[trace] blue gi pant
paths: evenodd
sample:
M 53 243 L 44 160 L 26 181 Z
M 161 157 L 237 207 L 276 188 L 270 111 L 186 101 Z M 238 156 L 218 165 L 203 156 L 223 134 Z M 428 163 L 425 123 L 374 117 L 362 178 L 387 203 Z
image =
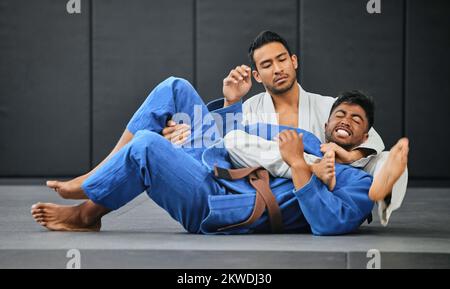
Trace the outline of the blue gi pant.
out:
M 189 232 L 199 233 L 201 221 L 209 214 L 208 203 L 208 196 L 226 194 L 226 189 L 217 183 L 207 169 L 202 163 L 201 156 L 206 147 L 200 143 L 206 131 L 213 132 L 211 140 L 219 136 L 216 126 L 202 100 L 190 83 L 182 79 L 171 77 L 158 85 L 150 94 L 128 123 L 127 128 L 134 136 L 132 140 L 115 154 L 87 179 L 82 183 L 82 188 L 88 197 L 94 202 L 110 209 L 115 210 L 129 202 L 145 190 L 150 198 L 163 208 Z M 191 125 L 191 137 L 183 147 L 177 147 L 172 144 L 160 134 L 168 119 L 173 118 L 176 122 L 180 112 L 194 121 Z M 212 120 L 210 122 L 202 123 L 206 119 Z

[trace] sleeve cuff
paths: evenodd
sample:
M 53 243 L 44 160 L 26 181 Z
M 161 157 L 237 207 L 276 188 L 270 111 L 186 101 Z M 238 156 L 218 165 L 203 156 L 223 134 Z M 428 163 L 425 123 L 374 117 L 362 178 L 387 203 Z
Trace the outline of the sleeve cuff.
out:
M 299 200 L 303 199 L 308 198 L 317 192 L 318 186 L 323 183 L 313 174 L 312 175 L 308 183 L 306 184 L 301 188 L 297 190 L 296 189 L 292 190 Z
M 218 109 L 223 108 L 224 103 L 224 99 L 222 98 L 220 99 L 216 99 L 207 103 L 207 105 L 206 105 L 209 111 L 213 111 Z
M 208 103 L 207 106 L 208 110 L 211 112 L 217 113 L 223 115 L 227 113 L 237 113 L 242 112 L 242 101 L 240 101 L 232 105 L 225 107 L 223 107 L 224 103 L 224 99 L 218 99 Z

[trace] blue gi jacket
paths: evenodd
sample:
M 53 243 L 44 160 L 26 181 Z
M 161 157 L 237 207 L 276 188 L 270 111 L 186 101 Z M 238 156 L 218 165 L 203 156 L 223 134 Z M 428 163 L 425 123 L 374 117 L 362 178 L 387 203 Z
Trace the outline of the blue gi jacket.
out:
M 348 233 L 357 229 L 371 213 L 374 203 L 368 198 L 368 192 L 372 182 L 372 176 L 359 169 L 346 165 L 336 164 L 336 173 L 337 183 L 334 191 L 330 192 L 327 187 L 314 174 L 308 183 L 299 190 L 295 190 L 292 180 L 283 178 L 271 178 L 270 183 L 271 188 L 281 209 L 285 232 L 311 232 L 316 235 L 335 235 Z M 217 229 L 228 225 L 242 222 L 249 217 L 253 209 L 255 201 L 255 189 L 245 180 L 237 180 L 233 181 L 218 179 L 216 180 L 229 190 L 230 194 L 209 196 L 209 214 L 203 221 L 201 225 L 201 231 L 206 234 L 218 234 Z M 215 165 L 226 168 L 232 167 L 227 151 L 221 141 L 205 150 L 202 157 L 203 162 L 212 172 Z M 270 232 L 267 211 L 261 218 L 248 228 L 240 228 L 222 232 L 222 234 L 231 234 L 255 232 Z M 301 129 L 297 129 L 298 133 L 303 132 L 303 137 L 305 152 L 318 156 L 322 156 L 319 139 L 312 134 Z M 237 103 L 223 109 L 223 99 L 208 104 L 208 109 L 213 113 L 220 114 L 225 119 L 226 114 L 242 113 L 242 103 Z M 239 128 L 240 119 L 232 119 L 230 123 L 222 123 L 224 134 L 233 129 Z M 258 125 L 244 127 L 248 133 L 258 134 Z M 271 129 L 265 137 L 272 140 Z M 280 132 L 289 127 L 278 126 Z

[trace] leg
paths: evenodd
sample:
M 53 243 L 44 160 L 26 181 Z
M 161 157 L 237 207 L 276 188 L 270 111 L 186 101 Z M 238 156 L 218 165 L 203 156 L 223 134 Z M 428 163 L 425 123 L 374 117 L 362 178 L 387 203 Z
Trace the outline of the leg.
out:
M 85 181 L 82 186 L 82 190 L 90 199 L 85 206 L 89 208 L 93 203 L 103 209 L 96 208 L 97 221 L 107 212 L 118 208 L 129 202 L 145 190 L 152 199 L 190 232 L 198 232 L 201 222 L 209 213 L 208 204 L 208 195 L 224 194 L 225 190 L 216 183 L 207 168 L 189 155 L 181 148 L 176 148 L 159 134 L 147 130 L 137 131 L 134 138 Z M 68 207 L 47 204 L 46 209 L 54 207 L 52 218 L 53 223 L 63 223 L 69 211 Z M 47 225 L 46 220 L 41 220 L 37 210 L 36 219 Z M 53 226 L 52 230 L 59 230 L 59 226 Z
M 387 195 L 391 193 L 395 183 L 400 177 L 406 169 L 409 149 L 409 143 L 407 138 L 402 138 L 393 146 L 389 153 L 388 158 L 378 173 L 374 177 L 373 182 L 369 191 L 369 196 L 371 200 L 376 201 L 383 200 Z
M 129 122 L 122 136 L 110 154 L 98 165 L 90 172 L 67 182 L 48 181 L 46 185 L 59 193 L 63 198 L 78 199 L 86 199 L 87 197 L 81 190 L 81 184 L 118 151 L 131 140 L 136 132 L 144 129 L 160 133 L 166 125 L 167 121 L 173 117 L 176 122 L 178 114 L 183 115 L 194 122 L 191 129 L 196 129 L 202 132 L 215 127 L 215 123 L 204 125 L 202 121 L 203 117 L 209 113 L 201 98 L 189 82 L 179 78 L 170 77 L 158 85 L 150 94 L 141 106 L 135 113 Z M 202 148 L 194 148 L 194 144 L 202 141 L 202 134 L 197 133 L 189 140 L 192 148 L 186 148 L 187 152 L 197 159 L 201 161 Z M 197 118 L 195 108 L 199 112 Z
M 50 203 L 38 203 L 32 206 L 31 213 L 36 222 L 52 231 L 73 231 L 77 232 L 92 231 L 99 231 L 101 227 L 101 217 L 111 211 L 100 205 L 98 205 L 89 200 L 77 206 L 63 206 Z
M 69 181 L 64 182 L 53 180 L 46 181 L 46 185 L 54 190 L 59 193 L 60 196 L 67 199 L 87 199 L 87 197 L 81 189 L 81 185 L 85 179 L 86 179 L 91 175 L 101 166 L 113 155 L 125 145 L 133 138 L 133 134 L 126 128 L 121 137 L 116 145 L 109 155 L 91 171 L 83 175 Z

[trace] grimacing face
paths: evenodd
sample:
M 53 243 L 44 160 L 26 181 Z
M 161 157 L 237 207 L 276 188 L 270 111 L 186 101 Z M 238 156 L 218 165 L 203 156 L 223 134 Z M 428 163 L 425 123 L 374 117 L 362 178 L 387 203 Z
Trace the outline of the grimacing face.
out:
M 293 55 L 289 56 L 289 53 L 282 43 L 276 42 L 272 42 L 262 46 L 254 51 L 253 57 L 257 69 L 253 71 L 253 75 L 256 81 L 263 84 L 264 86 L 271 94 L 278 95 L 282 94 L 290 90 L 296 82 L 296 70 L 298 66 L 297 56 Z
M 325 133 L 326 141 L 335 143 L 347 150 L 350 150 L 358 146 L 366 141 L 368 137 L 368 120 L 364 110 L 360 105 L 346 103 L 342 103 L 337 106 L 331 114 L 328 121 L 325 125 Z

